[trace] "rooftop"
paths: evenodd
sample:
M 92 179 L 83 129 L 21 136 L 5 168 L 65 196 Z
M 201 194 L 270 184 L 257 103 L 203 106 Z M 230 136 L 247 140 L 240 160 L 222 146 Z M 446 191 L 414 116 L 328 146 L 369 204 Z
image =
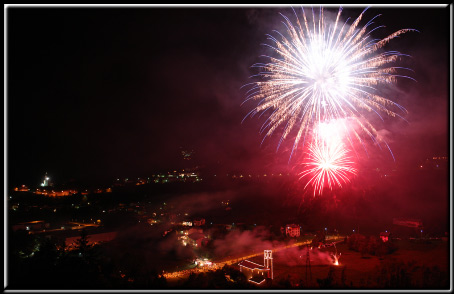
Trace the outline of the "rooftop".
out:
M 255 276 L 250 279 L 248 280 L 250 281 L 257 284 L 260 284 L 265 281 L 265 278 L 260 276 Z
M 248 260 L 246 260 L 239 262 L 238 265 L 241 266 L 251 269 L 265 270 L 269 270 L 269 268 L 266 268 L 262 265 L 252 262 Z

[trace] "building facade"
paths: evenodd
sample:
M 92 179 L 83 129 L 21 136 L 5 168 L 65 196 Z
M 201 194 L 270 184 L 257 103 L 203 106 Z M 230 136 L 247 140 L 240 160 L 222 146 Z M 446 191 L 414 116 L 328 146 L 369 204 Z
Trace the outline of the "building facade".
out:
M 300 235 L 300 226 L 296 224 L 287 224 L 286 227 L 285 231 L 287 236 L 292 237 L 299 237 Z
M 260 285 L 264 283 L 266 279 L 273 279 L 273 265 L 272 250 L 264 250 L 264 264 L 262 265 L 248 260 L 244 260 L 238 263 L 240 270 L 247 278 L 249 282 L 254 283 Z

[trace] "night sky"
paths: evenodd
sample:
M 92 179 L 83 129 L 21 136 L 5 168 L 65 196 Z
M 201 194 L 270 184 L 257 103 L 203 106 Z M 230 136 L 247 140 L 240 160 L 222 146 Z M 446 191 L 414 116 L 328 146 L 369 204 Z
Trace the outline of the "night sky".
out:
M 243 85 L 252 81 L 249 77 L 255 73 L 251 67 L 255 62 L 264 62 L 266 35 L 274 29 L 282 31 L 280 12 L 291 16 L 292 10 L 288 7 L 178 7 L 174 8 L 144 7 L 59 8 L 10 6 L 6 11 L 7 21 L 7 79 L 7 144 L 8 178 L 11 185 L 37 185 L 46 171 L 57 181 L 63 182 L 72 179 L 106 179 L 133 176 L 147 176 L 156 171 L 182 168 L 181 149 L 195 150 L 193 163 L 217 171 L 261 171 L 285 169 L 289 158 L 288 148 L 284 147 L 276 152 L 279 135 L 263 141 L 259 129 L 264 120 L 256 118 L 242 120 L 255 104 L 251 102 L 241 105 L 247 95 Z M 366 21 L 381 13 L 375 24 L 387 26 L 375 32 L 376 38 L 382 38 L 399 29 L 416 28 L 420 33 L 407 33 L 392 41 L 384 48 L 412 55 L 398 63 L 414 70 L 410 75 L 418 81 L 401 80 L 389 90 L 389 97 L 409 110 L 406 123 L 397 119 L 386 121 L 381 132 L 387 138 L 398 164 L 410 167 L 430 156 L 449 156 L 449 7 L 394 8 L 372 7 L 365 14 Z M 343 21 L 349 16 L 355 18 L 364 8 L 345 7 L 342 16 Z M 388 154 L 374 149 L 370 156 L 383 162 L 392 161 Z

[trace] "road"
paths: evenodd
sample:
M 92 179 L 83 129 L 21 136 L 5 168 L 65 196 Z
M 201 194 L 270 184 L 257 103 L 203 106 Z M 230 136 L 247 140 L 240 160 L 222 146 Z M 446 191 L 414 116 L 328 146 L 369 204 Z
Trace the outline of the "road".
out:
M 196 267 L 196 268 L 179 271 L 171 272 L 164 272 L 163 275 L 166 279 L 178 279 L 176 278 L 184 279 L 192 273 L 201 273 L 215 270 L 223 268 L 226 265 L 230 265 L 235 264 L 243 260 L 252 258 L 263 254 L 262 250 L 260 253 L 255 253 L 248 255 L 228 260 L 221 261 L 214 263 L 214 262 L 209 266 L 204 267 L 200 268 Z M 312 240 L 307 241 L 299 242 L 279 247 L 272 249 L 273 253 L 277 252 L 291 248 L 305 245 L 310 244 Z M 327 236 L 325 241 L 335 241 L 332 243 L 337 243 L 343 241 L 344 236 Z

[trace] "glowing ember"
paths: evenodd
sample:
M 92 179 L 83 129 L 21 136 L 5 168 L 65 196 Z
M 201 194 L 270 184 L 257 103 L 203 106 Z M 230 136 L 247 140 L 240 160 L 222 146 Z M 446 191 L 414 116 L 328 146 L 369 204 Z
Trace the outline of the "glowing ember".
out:
M 337 248 L 336 247 L 336 251 L 333 255 L 332 253 L 333 263 L 333 264 L 337 266 L 339 265 L 339 259 L 341 255 L 341 253 L 338 254 L 337 252 Z

